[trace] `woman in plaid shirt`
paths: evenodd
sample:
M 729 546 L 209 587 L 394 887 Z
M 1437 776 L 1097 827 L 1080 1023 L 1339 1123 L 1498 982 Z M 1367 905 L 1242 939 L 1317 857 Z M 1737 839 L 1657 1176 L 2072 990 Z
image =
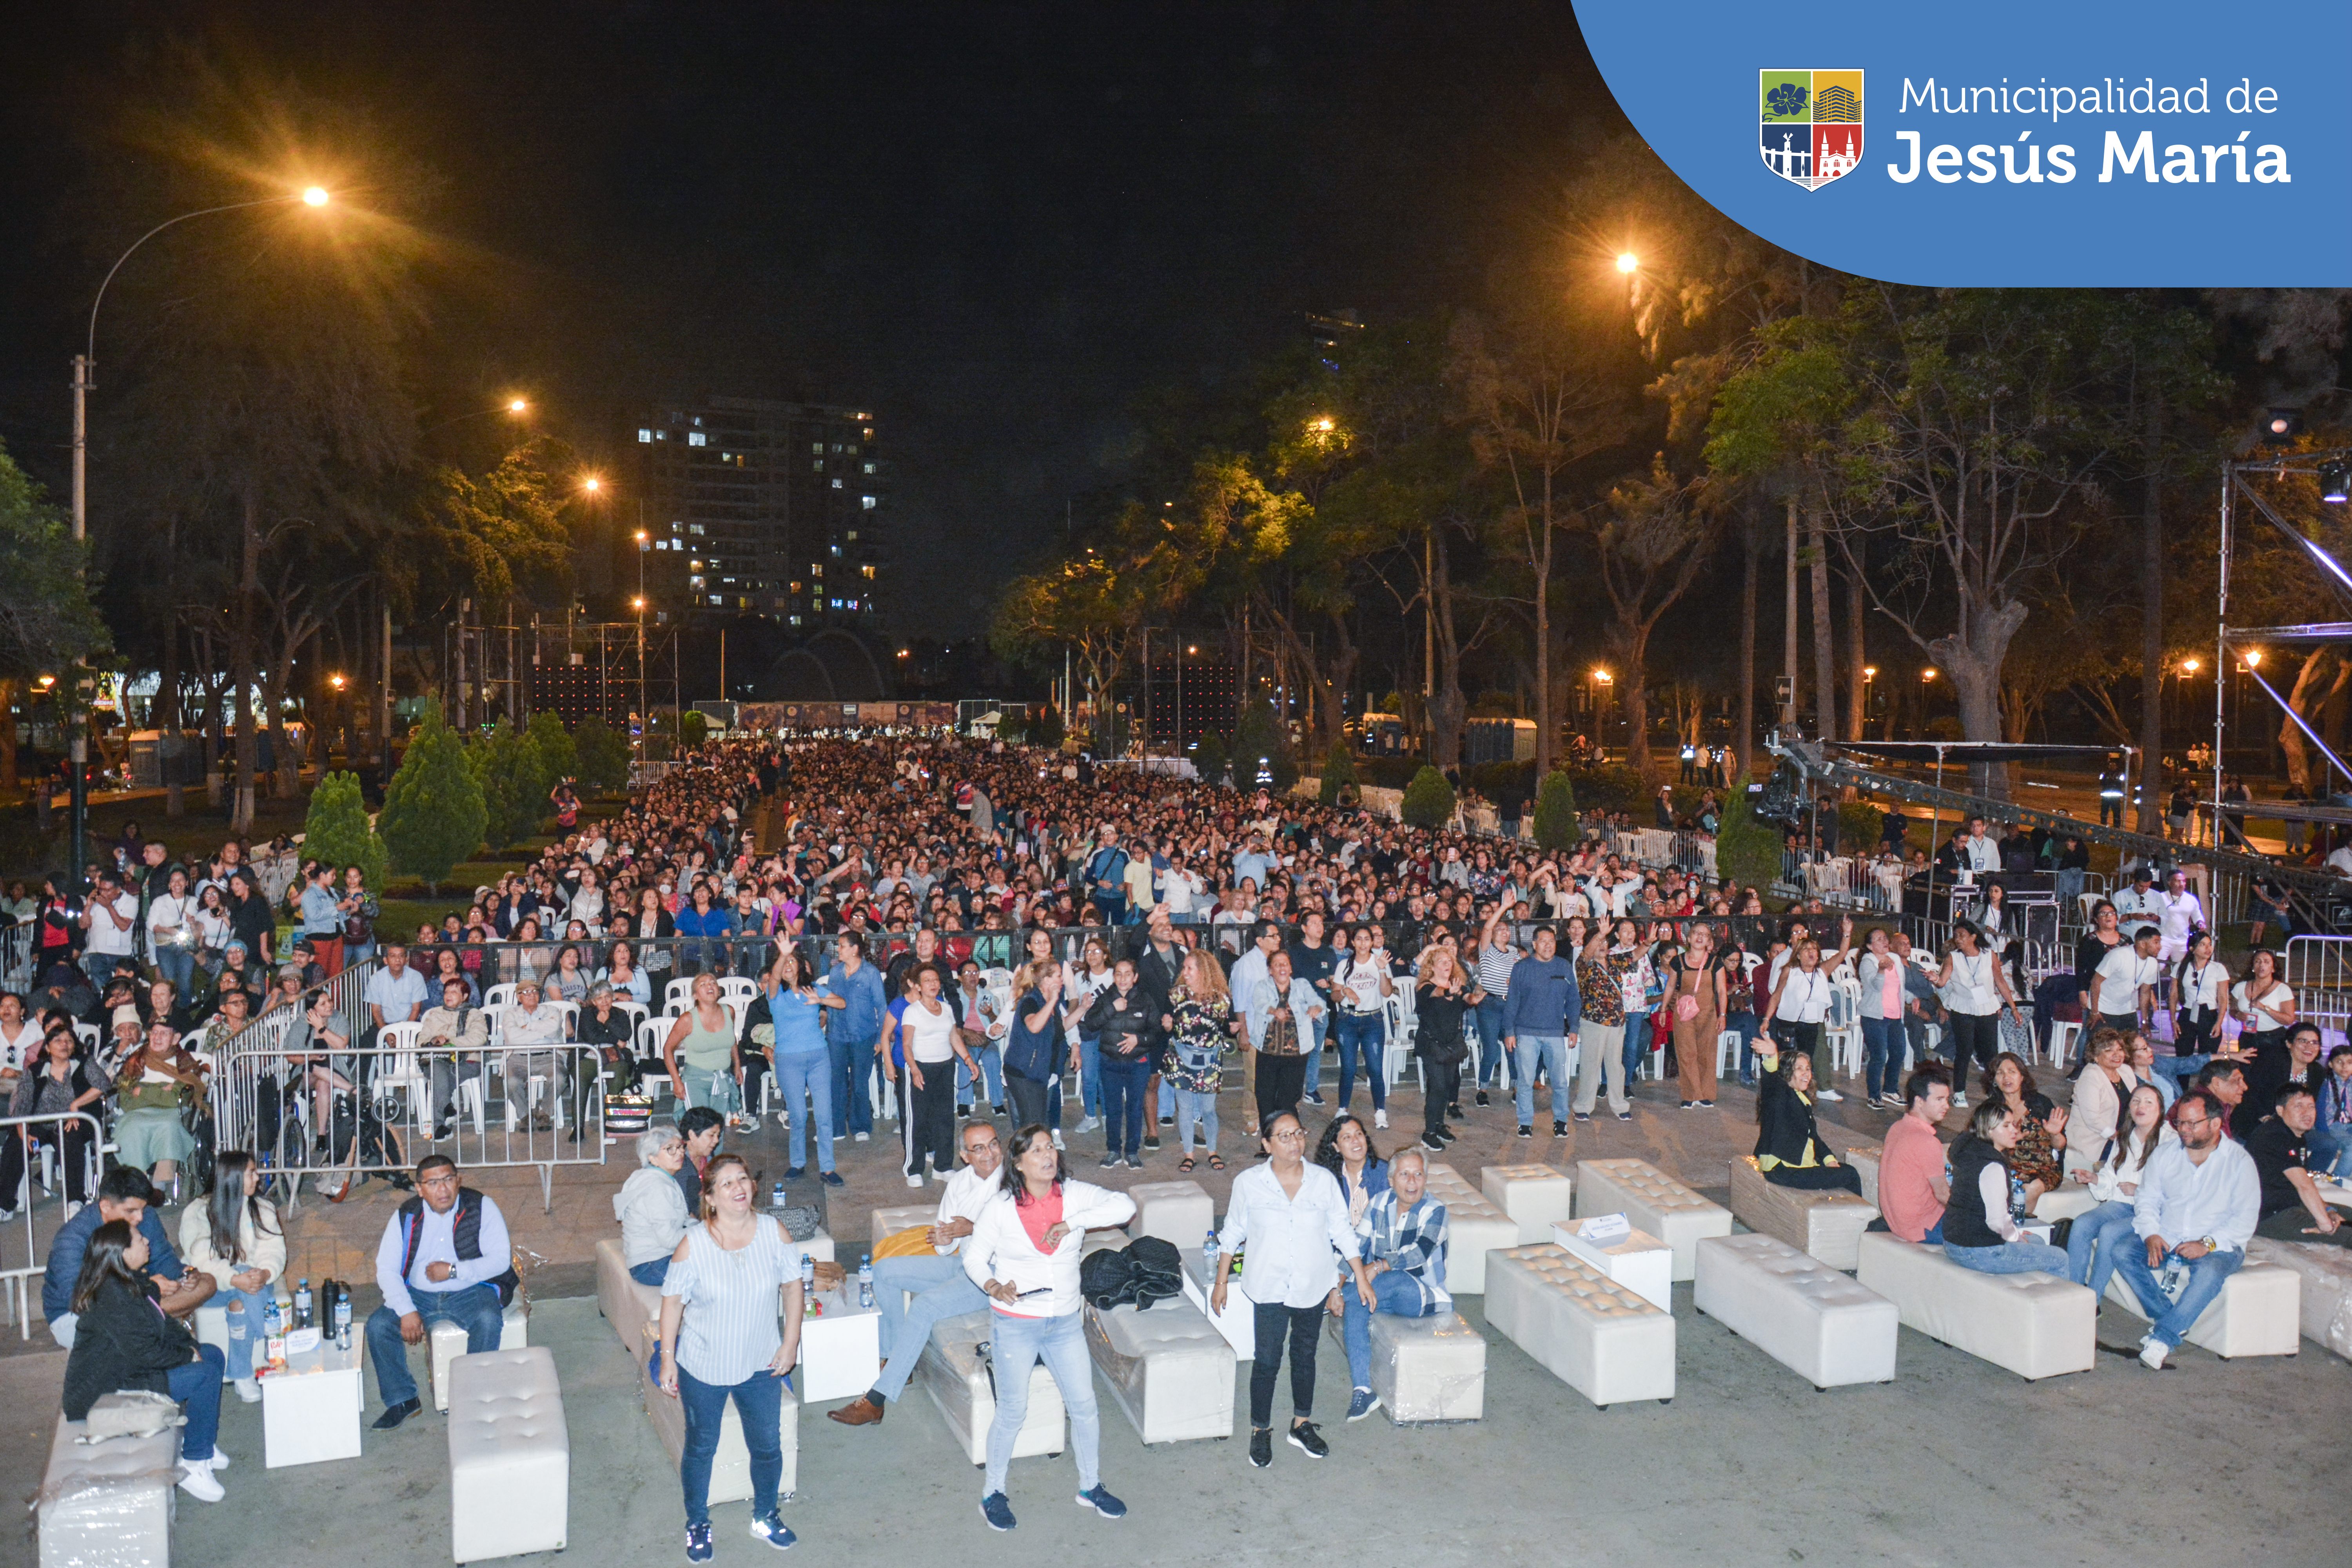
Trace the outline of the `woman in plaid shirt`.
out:
M 1425 1155 L 1410 1144 L 1391 1157 L 1389 1189 L 1374 1199 L 1367 1215 L 1362 1257 L 1375 1304 L 1368 1306 L 1356 1290 L 1338 1290 L 1343 1308 L 1343 1334 L 1353 1389 L 1347 1419 L 1360 1420 L 1381 1406 L 1370 1383 L 1370 1321 L 1373 1311 L 1407 1318 L 1427 1317 L 1452 1307 L 1444 1281 L 1448 1231 L 1445 1206 L 1426 1195 Z

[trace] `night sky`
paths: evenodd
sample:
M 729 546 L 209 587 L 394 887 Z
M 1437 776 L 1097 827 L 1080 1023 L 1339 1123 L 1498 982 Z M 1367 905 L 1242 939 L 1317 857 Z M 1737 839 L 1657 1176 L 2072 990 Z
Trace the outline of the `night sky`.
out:
M 713 392 L 870 405 L 895 468 L 896 630 L 976 630 L 990 584 L 1058 532 L 1066 497 L 1117 489 L 1133 438 L 1125 412 L 1145 388 L 1221 383 L 1298 337 L 1304 310 L 1354 309 L 1372 318 L 1475 301 L 1488 274 L 1530 243 L 1581 144 L 1622 124 L 1565 5 L 1493 0 L 1341 5 L 1036 5 L 244 4 L 21 6 L 0 63 L 1 193 L 14 238 L 0 259 L 0 439 L 62 494 L 69 356 L 108 254 L 163 214 L 126 214 L 99 235 L 73 197 L 68 128 L 104 121 L 131 95 L 130 62 L 163 38 L 196 39 L 241 80 L 285 80 L 363 112 L 432 183 L 404 194 L 440 249 L 430 403 L 521 384 L 562 431 L 593 449 L 610 440 L 605 411 L 628 399 Z

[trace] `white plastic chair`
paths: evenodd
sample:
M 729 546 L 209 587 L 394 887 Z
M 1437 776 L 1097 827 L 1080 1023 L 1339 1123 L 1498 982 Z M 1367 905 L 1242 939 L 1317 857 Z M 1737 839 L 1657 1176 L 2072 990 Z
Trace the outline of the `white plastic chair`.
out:
M 2084 1026 L 2080 1021 L 2056 1020 L 2052 1025 L 2049 1035 L 2049 1059 L 2054 1065 L 2062 1065 L 2068 1060 L 2075 1044 Z
M 1738 1029 L 1726 1029 L 1717 1034 L 1716 1072 L 1718 1078 L 1729 1077 L 1736 1074 L 1742 1035 Z
M 669 981 L 665 988 L 663 1013 L 674 1016 L 683 1011 L 690 1005 L 695 977 L 682 977 Z
M 514 1005 L 518 987 L 516 983 L 509 982 L 491 985 L 484 994 L 483 1007 L 494 1016 L 506 1007 Z
M 1861 1071 L 1863 1050 L 1862 1033 L 1859 1025 L 1859 984 L 1843 981 L 1833 984 L 1824 1024 L 1824 1040 L 1833 1071 L 1842 1069 L 1850 1075 Z
M 644 1017 L 637 1025 L 634 1038 L 635 1050 L 638 1059 L 640 1083 L 649 1086 L 657 1079 L 664 1089 L 674 1100 L 677 1095 L 677 1086 L 672 1082 L 662 1055 L 662 1048 L 675 1018 L 668 1016 Z
M 719 981 L 721 1003 L 733 1004 L 738 1010 L 747 1007 L 759 994 L 758 983 L 751 978 L 737 976 L 720 976 Z
M 406 1095 L 413 1115 L 423 1097 L 429 1092 L 429 1080 L 419 1060 L 416 1047 L 422 1027 L 418 1021 L 383 1025 L 377 1035 L 379 1047 L 391 1054 L 382 1058 L 371 1091 L 380 1110 L 384 1100 L 396 1093 Z

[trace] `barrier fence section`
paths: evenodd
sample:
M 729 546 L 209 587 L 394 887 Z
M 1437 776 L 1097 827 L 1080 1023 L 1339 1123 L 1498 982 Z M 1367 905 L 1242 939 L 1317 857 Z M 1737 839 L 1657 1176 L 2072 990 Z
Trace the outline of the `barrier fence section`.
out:
M 0 1207 L 16 1210 L 16 1217 L 0 1227 L 0 1312 L 18 1325 L 21 1338 L 30 1339 L 34 1299 L 45 1269 L 48 1249 L 67 1218 L 62 1203 L 37 1210 L 31 1189 L 37 1179 L 54 1194 L 70 1192 L 67 1160 L 79 1157 L 84 1163 L 80 1190 L 86 1198 L 96 1191 L 103 1154 L 112 1148 L 98 1118 L 87 1110 L 0 1118 L 0 1143 L 24 1142 L 22 1185 L 0 1196 Z
M 2324 1029 L 2341 1033 L 2352 1031 L 2352 936 L 2296 935 L 2286 942 L 2284 980 L 2294 994 L 2297 1017 L 2319 1023 Z

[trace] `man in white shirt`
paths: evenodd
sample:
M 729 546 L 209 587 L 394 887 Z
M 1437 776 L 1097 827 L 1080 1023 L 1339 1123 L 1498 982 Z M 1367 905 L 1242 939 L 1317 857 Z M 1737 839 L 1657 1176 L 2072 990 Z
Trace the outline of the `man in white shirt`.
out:
M 383 950 L 383 966 L 370 977 L 362 995 L 373 1026 L 379 1030 L 386 1025 L 414 1022 L 421 1017 L 428 994 L 425 978 L 407 964 L 408 950 L 404 944 L 391 942 Z
M 2159 920 L 2163 911 L 2160 898 L 2152 886 L 2153 875 L 2149 868 L 2143 863 L 2131 873 L 2130 886 L 2114 895 L 2112 901 L 2122 922 L 2128 925 L 2136 919 Z
M 1979 816 L 1970 818 L 1969 834 L 1958 846 L 1958 865 L 1963 869 L 1980 875 L 2001 870 L 2000 846 L 1988 835 L 1986 820 Z
M 139 900 L 121 887 L 116 871 L 101 871 L 79 921 L 88 933 L 81 963 L 94 990 L 102 991 L 114 972 L 117 960 L 131 956 Z
M 932 1255 L 883 1258 L 874 1263 L 876 1297 L 881 1311 L 880 1337 L 885 1362 L 876 1384 L 866 1393 L 829 1414 L 832 1420 L 849 1426 L 880 1424 L 888 1403 L 901 1396 L 938 1321 L 985 1310 L 988 1299 L 968 1275 L 959 1252 L 982 1208 L 999 1194 L 1003 1149 L 996 1129 L 986 1121 L 966 1121 L 960 1134 L 961 1165 L 948 1181 L 929 1235 Z
M 2170 874 L 2166 890 L 2157 895 L 2161 945 L 2158 956 L 2160 963 L 2168 966 L 2178 963 L 2186 953 L 2191 932 L 2208 928 L 2209 923 L 2200 898 L 2189 889 L 2187 871 L 2176 868 Z
M 2208 1090 L 2192 1089 L 2183 1093 L 2173 1114 L 2179 1142 L 2161 1147 L 2149 1161 L 2135 1198 L 2134 1232 L 2144 1247 L 2122 1249 L 2118 1270 L 2153 1324 L 2142 1342 L 2140 1360 L 2153 1370 L 2163 1370 L 2165 1360 L 2244 1261 L 2246 1245 L 2260 1220 L 2260 1173 L 2245 1147 L 2223 1133 L 2223 1107 Z M 2175 1300 L 2161 1278 L 2178 1265 L 2187 1275 Z
M 436 1153 L 420 1160 L 415 1174 L 418 1194 L 403 1203 L 387 1223 L 376 1254 L 376 1279 L 384 1301 L 366 1321 L 365 1338 L 385 1409 L 373 1426 L 380 1431 L 395 1427 L 422 1409 L 415 1383 L 407 1367 L 406 1347 L 424 1342 L 433 1322 L 447 1321 L 467 1330 L 468 1354 L 495 1351 L 500 1343 L 504 1299 L 514 1279 L 511 1242 L 506 1223 L 493 1199 L 460 1184 L 455 1162 Z
M 2158 926 L 2142 924 L 2133 934 L 2132 942 L 2112 946 L 2095 970 L 2088 994 L 2090 1009 L 2099 1021 L 2093 1027 L 2112 1027 L 2128 1035 L 2140 1026 L 2144 1017 L 2152 1016 L 2161 969 L 2157 954 L 2160 935 Z

